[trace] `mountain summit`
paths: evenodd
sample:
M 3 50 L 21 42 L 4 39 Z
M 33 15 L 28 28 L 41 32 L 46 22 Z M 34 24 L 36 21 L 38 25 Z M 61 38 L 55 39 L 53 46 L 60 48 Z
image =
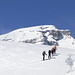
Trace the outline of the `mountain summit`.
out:
M 73 37 L 72 38 L 71 34 L 69 30 L 61 30 L 57 29 L 54 25 L 40 25 L 42 26 L 37 26 L 25 28 L 18 29 L 3 35 L 0 35 L 0 39 L 1 41 L 5 41 L 20 42 L 26 43 L 39 44 L 51 45 L 55 45 L 66 46 L 64 47 L 68 46 L 66 47 L 73 45 L 74 45 L 75 41 Z

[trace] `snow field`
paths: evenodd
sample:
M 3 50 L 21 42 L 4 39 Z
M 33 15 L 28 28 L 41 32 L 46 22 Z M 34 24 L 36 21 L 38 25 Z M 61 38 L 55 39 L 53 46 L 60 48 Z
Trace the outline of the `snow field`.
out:
M 0 75 L 51 75 L 49 74 L 54 75 L 71 75 L 72 72 L 74 74 L 75 73 L 74 69 L 75 69 L 74 59 L 75 51 L 74 49 L 70 49 L 66 48 L 57 47 L 57 54 L 56 52 L 55 56 L 51 57 L 53 58 L 51 59 L 49 61 L 47 56 L 45 61 L 42 61 L 42 53 L 45 49 L 46 53 L 47 53 L 50 48 L 51 50 L 52 46 L 42 45 L 28 44 L 16 42 L 4 42 L 0 41 Z

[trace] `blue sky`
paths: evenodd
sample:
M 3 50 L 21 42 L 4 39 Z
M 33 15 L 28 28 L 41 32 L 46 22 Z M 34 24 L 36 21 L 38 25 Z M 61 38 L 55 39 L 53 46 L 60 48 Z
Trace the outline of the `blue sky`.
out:
M 11 31 L 16 29 L 28 27 L 33 26 L 41 25 L 45 24 L 43 25 L 47 25 L 49 24 L 54 25 L 59 29 L 68 29 L 70 30 L 73 37 L 75 38 L 75 0 L 0 0 L 0 34 L 4 34 Z

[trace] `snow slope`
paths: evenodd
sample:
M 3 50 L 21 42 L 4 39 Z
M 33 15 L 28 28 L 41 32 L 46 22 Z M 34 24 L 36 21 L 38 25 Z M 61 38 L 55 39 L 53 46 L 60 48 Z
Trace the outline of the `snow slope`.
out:
M 57 47 L 57 51 L 56 55 L 51 58 L 53 59 L 48 60 L 46 56 L 46 60 L 44 61 L 42 61 L 42 51 L 46 50 L 44 51 L 49 52 L 47 51 L 53 47 L 51 46 L 45 45 L 29 44 L 25 43 L 13 42 L 8 42 L 0 41 L 0 75 L 74 75 L 75 71 L 75 50 L 73 49 L 66 48 L 62 47 Z

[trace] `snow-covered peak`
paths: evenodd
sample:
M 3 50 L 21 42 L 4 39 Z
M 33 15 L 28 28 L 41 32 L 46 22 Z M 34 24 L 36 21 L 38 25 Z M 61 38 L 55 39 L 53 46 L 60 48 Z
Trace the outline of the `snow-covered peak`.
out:
M 53 25 L 42 25 L 38 26 L 30 27 L 18 29 L 15 31 L 21 31 L 28 30 L 26 31 L 32 30 L 36 31 L 47 30 L 59 30 Z
M 70 44 L 75 43 L 74 39 L 73 39 L 69 30 L 61 30 L 57 29 L 54 25 L 42 25 L 38 26 L 30 27 L 18 29 L 3 35 L 0 35 L 0 40 L 5 41 L 20 42 L 29 43 L 38 44 L 53 45 L 60 45 L 58 44 L 63 43 L 61 42 L 67 40 L 66 44 L 68 44 L 68 40 L 67 39 L 71 40 L 70 41 Z
M 42 29 L 43 30 L 57 30 L 57 28 L 53 25 L 43 25 L 39 26 L 36 26 Z

